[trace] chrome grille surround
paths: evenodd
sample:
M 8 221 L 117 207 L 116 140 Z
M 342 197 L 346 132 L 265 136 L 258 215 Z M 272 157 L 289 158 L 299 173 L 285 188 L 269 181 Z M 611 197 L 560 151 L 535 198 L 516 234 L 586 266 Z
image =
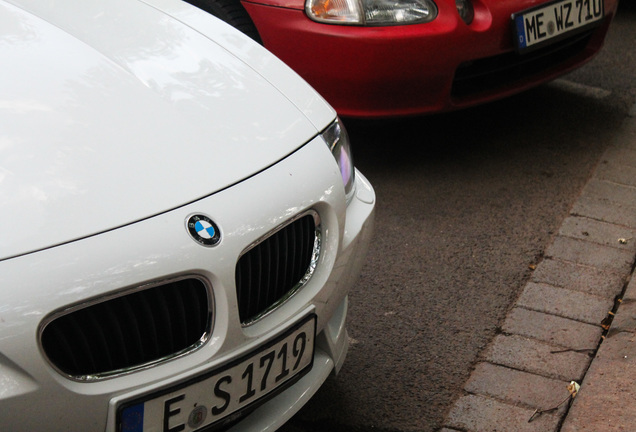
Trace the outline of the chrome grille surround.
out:
M 288 300 L 302 288 L 311 278 L 315 271 L 320 257 L 322 242 L 322 229 L 319 214 L 313 210 L 309 210 L 287 221 L 253 243 L 242 252 L 237 263 L 235 276 L 237 299 L 241 323 L 244 327 L 253 324 L 268 315 Z M 285 260 L 287 249 L 281 252 L 280 248 L 287 246 L 294 247 L 293 241 L 289 241 L 289 236 L 297 235 L 300 231 L 302 238 L 300 242 L 301 263 L 291 266 L 297 269 L 287 269 L 287 261 L 281 264 L 278 259 Z M 253 305 L 252 295 L 260 299 L 261 291 L 264 286 L 267 291 L 265 302 L 257 300 L 258 306 Z M 254 273 L 258 274 L 255 282 L 247 283 L 243 281 L 247 278 L 253 278 Z M 258 272 L 250 271 L 255 262 L 258 268 Z M 294 274 L 298 276 L 286 282 L 286 279 Z M 277 284 L 279 276 L 283 278 L 283 282 Z M 273 249 L 278 253 L 267 253 Z M 279 272 L 281 265 L 285 268 Z
M 189 275 L 178 278 L 157 281 L 145 284 L 72 306 L 55 312 L 46 317 L 41 323 L 38 330 L 38 338 L 40 349 L 44 357 L 57 372 L 72 380 L 80 382 L 94 382 L 117 377 L 148 368 L 186 355 L 198 349 L 208 341 L 212 333 L 214 312 L 214 304 L 213 291 L 207 280 L 197 275 Z M 193 289 L 200 291 L 197 295 L 201 298 L 205 294 L 205 307 L 200 305 L 199 317 L 203 322 L 197 332 L 187 338 L 191 343 L 161 355 L 121 367 L 117 367 L 111 370 L 98 371 L 94 373 L 74 373 L 62 364 L 68 359 L 60 361 L 60 357 L 56 355 L 50 356 L 53 352 L 50 345 L 59 341 L 59 336 L 49 336 L 56 326 L 82 314 L 87 315 L 100 309 L 118 306 L 136 296 L 147 294 L 153 295 L 152 291 L 162 289 L 178 289 L 181 284 L 196 282 L 201 285 Z M 91 317 L 91 328 L 95 329 L 94 324 L 99 321 L 99 312 L 96 317 Z M 74 331 L 80 330 L 82 325 L 75 324 Z M 99 331 L 103 341 L 105 327 Z M 139 333 L 139 337 L 149 336 L 145 333 Z M 112 320 L 112 315 L 101 322 Z M 96 353 L 100 355 L 106 355 L 105 351 Z M 90 329 L 82 328 L 83 333 Z M 144 321 L 138 320 L 139 325 Z M 87 333 L 83 337 L 91 335 Z

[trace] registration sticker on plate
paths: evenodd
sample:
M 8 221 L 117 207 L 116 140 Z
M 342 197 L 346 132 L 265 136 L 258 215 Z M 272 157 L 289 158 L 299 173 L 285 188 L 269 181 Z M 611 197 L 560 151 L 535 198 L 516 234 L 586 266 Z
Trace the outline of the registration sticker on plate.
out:
M 512 15 L 516 45 L 518 50 L 522 52 L 530 49 L 539 47 L 580 31 L 599 23 L 604 18 L 604 0 L 558 0 L 547 5 L 534 8 Z
M 310 315 L 273 341 L 246 356 L 223 367 L 212 371 L 180 385 L 124 404 L 118 409 L 118 432 L 188 432 L 206 428 L 225 419 L 233 418 L 245 409 L 249 409 L 261 402 L 308 371 L 313 365 L 316 319 L 315 315 Z

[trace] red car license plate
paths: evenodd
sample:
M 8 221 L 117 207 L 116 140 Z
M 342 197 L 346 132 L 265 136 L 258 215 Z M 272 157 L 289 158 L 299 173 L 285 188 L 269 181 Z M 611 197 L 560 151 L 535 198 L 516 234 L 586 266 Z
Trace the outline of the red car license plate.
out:
M 604 0 L 558 0 L 547 5 L 534 8 L 512 15 L 516 48 L 521 52 L 540 47 L 553 42 L 600 23 L 604 16 Z
M 219 369 L 212 371 L 180 385 L 124 404 L 118 410 L 118 432 L 179 431 L 187 432 L 193 431 L 209 426 L 253 406 L 255 402 L 263 402 L 274 390 L 279 389 L 308 371 L 313 366 L 316 318 L 314 314 L 299 323 L 272 342 L 252 353 Z

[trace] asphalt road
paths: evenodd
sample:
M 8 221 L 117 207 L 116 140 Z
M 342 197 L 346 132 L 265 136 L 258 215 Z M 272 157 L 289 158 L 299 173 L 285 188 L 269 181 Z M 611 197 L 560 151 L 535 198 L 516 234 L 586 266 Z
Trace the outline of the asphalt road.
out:
M 590 64 L 558 81 L 506 100 L 456 113 L 392 121 L 346 121 L 353 142 L 357 165 L 375 186 L 377 195 L 376 234 L 361 279 L 351 294 L 349 329 L 352 344 L 343 370 L 337 378 L 331 378 L 302 411 L 282 430 L 287 432 L 346 431 L 437 431 L 468 377 L 479 354 L 499 331 L 499 325 L 538 261 L 611 141 L 614 131 L 636 103 L 636 3 L 623 0 L 603 52 Z

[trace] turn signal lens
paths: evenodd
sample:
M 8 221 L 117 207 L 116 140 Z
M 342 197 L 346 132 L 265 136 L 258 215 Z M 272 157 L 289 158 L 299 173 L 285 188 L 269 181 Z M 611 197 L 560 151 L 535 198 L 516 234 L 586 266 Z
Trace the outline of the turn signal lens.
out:
M 305 7 L 307 15 L 312 19 L 319 22 L 335 24 L 342 24 L 376 26 L 423 23 L 431 21 L 437 17 L 437 7 L 433 0 L 307 0 Z
M 360 20 L 360 12 L 361 8 L 358 0 L 319 0 L 313 1 L 309 0 L 306 5 L 307 14 L 317 21 L 345 24 L 357 24 Z

